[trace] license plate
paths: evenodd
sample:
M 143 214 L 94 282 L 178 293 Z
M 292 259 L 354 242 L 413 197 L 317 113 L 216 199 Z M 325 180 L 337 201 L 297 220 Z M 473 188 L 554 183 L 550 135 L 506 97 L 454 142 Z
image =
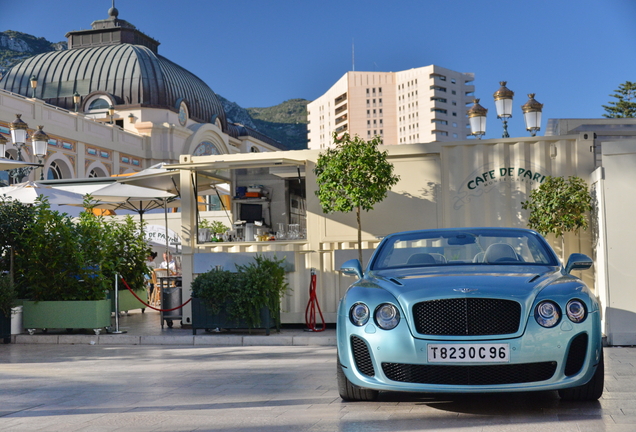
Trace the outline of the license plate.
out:
M 502 343 L 498 344 L 458 344 L 427 344 L 428 363 L 459 363 L 464 362 L 505 363 L 509 362 L 509 344 Z

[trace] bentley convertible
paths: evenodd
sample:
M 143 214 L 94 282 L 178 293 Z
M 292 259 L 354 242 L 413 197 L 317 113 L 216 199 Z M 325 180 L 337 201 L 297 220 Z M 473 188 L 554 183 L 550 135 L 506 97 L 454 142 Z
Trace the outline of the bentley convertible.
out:
M 467 228 L 413 231 L 396 233 L 383 238 L 364 272 L 358 259 L 343 263 L 340 271 L 357 278 L 340 301 L 337 322 L 338 367 L 337 376 L 340 395 L 344 400 L 376 400 L 380 391 L 466 393 L 539 391 L 557 390 L 563 400 L 596 400 L 603 394 L 604 368 L 599 305 L 595 296 L 572 271 L 589 269 L 594 262 L 584 254 L 573 253 L 564 268 L 555 253 L 543 237 L 532 230 L 504 228 Z

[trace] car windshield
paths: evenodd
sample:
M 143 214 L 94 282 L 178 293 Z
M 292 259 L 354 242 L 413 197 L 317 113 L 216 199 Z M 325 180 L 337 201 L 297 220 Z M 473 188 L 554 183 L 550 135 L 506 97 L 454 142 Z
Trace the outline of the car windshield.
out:
M 543 238 L 530 231 L 495 229 L 474 229 L 472 230 L 438 230 L 398 233 L 390 236 L 383 241 L 371 264 L 372 270 L 426 266 L 470 265 L 516 265 L 522 264 L 558 266 L 558 260 Z

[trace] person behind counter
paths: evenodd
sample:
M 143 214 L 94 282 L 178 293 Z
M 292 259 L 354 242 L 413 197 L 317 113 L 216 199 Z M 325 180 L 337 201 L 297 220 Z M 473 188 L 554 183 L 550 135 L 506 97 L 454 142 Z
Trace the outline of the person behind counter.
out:
M 164 260 L 163 261 L 160 265 L 160 268 L 167 269 L 169 269 L 172 273 L 176 273 L 176 264 L 173 257 L 172 258 L 172 254 L 163 252 L 163 256 Z

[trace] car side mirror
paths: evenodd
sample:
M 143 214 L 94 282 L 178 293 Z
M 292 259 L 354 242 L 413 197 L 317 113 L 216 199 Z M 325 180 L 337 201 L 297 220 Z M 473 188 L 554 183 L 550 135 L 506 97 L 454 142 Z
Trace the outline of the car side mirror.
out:
M 577 270 L 586 270 L 590 268 L 593 264 L 593 260 L 585 254 L 574 253 L 569 256 L 567 264 L 565 268 L 565 273 L 568 274 L 572 272 L 570 271 Z
M 339 271 L 346 275 L 355 276 L 359 278 L 357 279 L 362 279 L 363 273 L 361 265 L 359 259 L 352 259 L 347 261 L 340 267 Z

